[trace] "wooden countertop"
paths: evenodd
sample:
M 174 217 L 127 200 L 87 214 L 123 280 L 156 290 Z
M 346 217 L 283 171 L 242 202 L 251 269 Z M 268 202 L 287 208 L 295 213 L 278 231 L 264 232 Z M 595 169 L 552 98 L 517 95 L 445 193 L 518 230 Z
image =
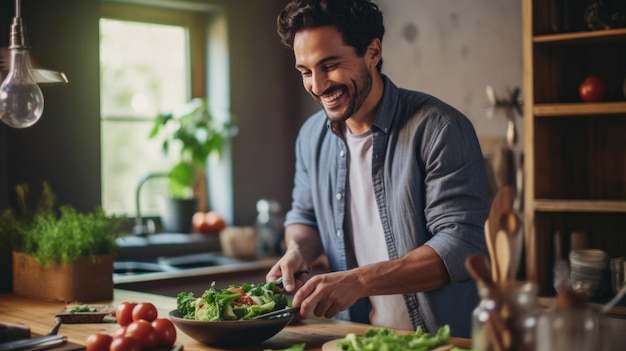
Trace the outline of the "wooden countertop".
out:
M 306 343 L 305 350 L 322 350 L 322 346 L 325 342 L 335 339 L 342 338 L 349 333 L 362 334 L 370 325 L 316 318 L 308 318 L 287 327 L 270 339 L 259 345 L 246 348 L 238 348 L 237 350 L 247 351 L 271 349 L 278 350 L 286 348 L 296 343 Z M 0 322 L 23 324 L 31 328 L 31 332 L 44 335 L 49 332 L 55 324 L 54 316 L 62 310 L 66 304 L 33 300 L 10 295 L 0 295 Z M 156 305 L 159 312 L 159 317 L 166 317 L 169 312 L 177 307 L 175 298 L 124 290 L 115 289 L 113 301 L 96 302 L 92 304 L 110 304 L 115 306 L 124 301 L 149 301 Z M 120 327 L 111 319 L 107 322 L 88 324 L 63 324 L 58 333 L 68 337 L 69 342 L 82 345 L 90 334 L 98 332 L 111 334 Z M 177 344 L 182 344 L 187 351 L 204 351 L 227 350 L 207 346 L 196 342 L 178 330 Z M 471 348 L 471 340 L 458 338 L 451 338 L 451 342 L 458 347 Z

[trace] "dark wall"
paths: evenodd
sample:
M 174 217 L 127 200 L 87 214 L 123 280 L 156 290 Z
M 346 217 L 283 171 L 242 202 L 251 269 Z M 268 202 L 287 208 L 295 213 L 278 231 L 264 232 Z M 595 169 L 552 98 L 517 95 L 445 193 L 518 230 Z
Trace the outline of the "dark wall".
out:
M 80 210 L 88 211 L 101 203 L 99 69 L 98 35 L 99 0 L 26 0 L 21 2 L 23 21 L 27 27 L 34 57 L 46 68 L 66 72 L 70 84 L 43 86 L 45 105 L 42 119 L 32 127 L 24 129 L 11 129 L 0 122 L 0 207 L 14 203 L 14 185 L 25 182 L 38 187 L 42 181 L 48 181 L 58 196 L 59 203 L 71 204 Z M 231 107 L 238 120 L 239 134 L 233 141 L 234 224 L 251 225 L 256 213 L 256 201 L 261 197 L 279 200 L 285 209 L 289 206 L 294 164 L 294 144 L 297 131 L 308 112 L 299 112 L 303 94 L 299 76 L 293 67 L 293 53 L 281 45 L 276 33 L 276 17 L 286 0 L 229 0 L 206 2 L 220 3 L 227 7 L 230 50 Z M 13 17 L 12 0 L 0 0 L 2 17 L 6 22 Z M 1 35 L 6 42 L 9 23 L 3 24 Z
M 289 207 L 295 162 L 294 155 L 294 145 L 297 131 L 306 113 L 300 112 L 301 108 L 297 102 L 300 96 L 305 93 L 301 85 L 300 76 L 294 67 L 293 53 L 282 45 L 276 32 L 276 18 L 279 12 L 287 1 L 268 1 L 228 0 L 231 77 L 231 93 L 233 113 L 237 116 L 240 122 L 240 132 L 234 141 L 233 158 L 235 222 L 245 224 L 252 224 L 256 213 L 256 201 L 260 198 L 267 198 L 279 201 L 284 209 Z
M 58 197 L 58 203 L 68 203 L 83 211 L 91 210 L 101 202 L 100 187 L 100 162 L 98 28 L 99 4 L 98 0 L 64 0 L 60 1 L 28 0 L 21 2 L 21 16 L 26 27 L 33 57 L 38 63 L 46 68 L 65 72 L 69 78 L 69 85 L 42 85 L 45 103 L 42 119 L 32 127 L 24 129 L 14 129 L 0 124 L 1 133 L 6 136 L 4 160 L 6 166 L 1 172 L 3 191 L 8 197 L 9 204 L 13 202 L 15 184 L 27 183 L 36 188 L 44 181 L 49 182 Z M 3 0 L 3 7 L 10 6 L 13 1 Z M 5 28 L 9 25 L 3 23 L 1 27 Z

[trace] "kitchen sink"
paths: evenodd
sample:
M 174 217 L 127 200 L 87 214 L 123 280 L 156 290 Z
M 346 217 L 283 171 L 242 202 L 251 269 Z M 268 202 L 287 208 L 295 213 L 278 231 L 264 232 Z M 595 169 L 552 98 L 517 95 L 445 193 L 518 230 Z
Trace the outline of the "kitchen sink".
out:
M 174 256 L 161 256 L 151 259 L 123 260 L 118 260 L 114 262 L 114 277 L 141 275 L 150 273 L 173 272 L 177 272 L 200 268 L 218 266 L 235 265 L 250 262 L 249 260 L 236 259 L 223 256 L 220 252 L 208 252 L 204 253 Z
M 179 269 L 187 269 L 212 266 L 235 264 L 245 262 L 244 260 L 236 259 L 223 256 L 217 253 L 203 253 L 199 254 L 196 254 L 173 257 L 161 257 L 157 258 L 158 264 Z
M 116 239 L 117 249 L 116 261 L 154 261 L 159 257 L 173 257 L 211 252 L 217 252 L 221 251 L 221 247 L 218 235 L 210 235 L 195 233 L 156 233 L 158 234 L 140 235 L 129 235 Z
M 115 261 L 114 264 L 114 275 L 132 275 L 149 273 L 162 272 L 170 271 L 169 267 L 166 267 L 153 262 L 133 261 Z

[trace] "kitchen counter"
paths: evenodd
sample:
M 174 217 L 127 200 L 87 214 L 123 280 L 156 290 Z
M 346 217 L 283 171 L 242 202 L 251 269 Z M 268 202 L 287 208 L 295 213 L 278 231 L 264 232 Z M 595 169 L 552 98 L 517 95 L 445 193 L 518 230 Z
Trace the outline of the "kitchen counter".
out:
M 349 333 L 362 334 L 370 325 L 330 320 L 312 317 L 308 318 L 288 326 L 276 335 L 263 343 L 252 347 L 236 349 L 243 351 L 247 351 L 271 349 L 278 350 L 286 348 L 296 343 L 306 343 L 305 350 L 322 350 L 322 346 L 325 342 L 343 337 Z M 66 304 L 33 300 L 10 295 L 0 295 L 0 322 L 17 323 L 29 326 L 34 334 L 47 334 L 55 324 L 54 315 L 62 310 Z M 160 317 L 166 317 L 169 311 L 176 308 L 176 298 L 125 290 L 114 289 L 114 301 L 98 302 L 115 305 L 125 301 L 150 301 L 157 307 Z M 70 343 L 83 344 L 89 335 L 98 332 L 111 334 L 120 327 L 112 319 L 108 322 L 89 324 L 65 324 L 60 327 L 59 334 L 67 336 Z M 197 342 L 178 331 L 177 344 L 182 344 L 187 351 L 202 351 L 227 350 L 207 346 Z M 452 337 L 451 341 L 454 345 L 466 348 L 471 347 L 471 340 Z

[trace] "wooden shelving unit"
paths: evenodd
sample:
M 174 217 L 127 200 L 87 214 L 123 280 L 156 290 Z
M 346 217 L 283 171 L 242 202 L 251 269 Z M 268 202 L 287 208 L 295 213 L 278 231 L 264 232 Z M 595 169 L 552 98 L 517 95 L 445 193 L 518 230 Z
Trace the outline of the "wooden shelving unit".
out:
M 626 255 L 626 98 L 623 89 L 626 77 L 626 29 L 588 30 L 584 23 L 584 9 L 588 2 L 583 0 L 568 1 L 569 10 L 555 13 L 557 0 L 522 0 L 523 20 L 524 87 L 524 209 L 526 256 L 526 279 L 538 282 L 540 296 L 553 296 L 553 267 L 555 259 L 554 233 L 559 232 L 563 235 L 565 254 L 569 251 L 569 233 L 582 230 L 589 234 L 589 246 L 607 251 L 611 257 Z M 601 76 L 609 83 L 611 93 L 607 101 L 592 103 L 582 102 L 578 94 L 578 87 L 585 77 L 593 74 Z M 560 28 L 559 23 L 569 23 Z

